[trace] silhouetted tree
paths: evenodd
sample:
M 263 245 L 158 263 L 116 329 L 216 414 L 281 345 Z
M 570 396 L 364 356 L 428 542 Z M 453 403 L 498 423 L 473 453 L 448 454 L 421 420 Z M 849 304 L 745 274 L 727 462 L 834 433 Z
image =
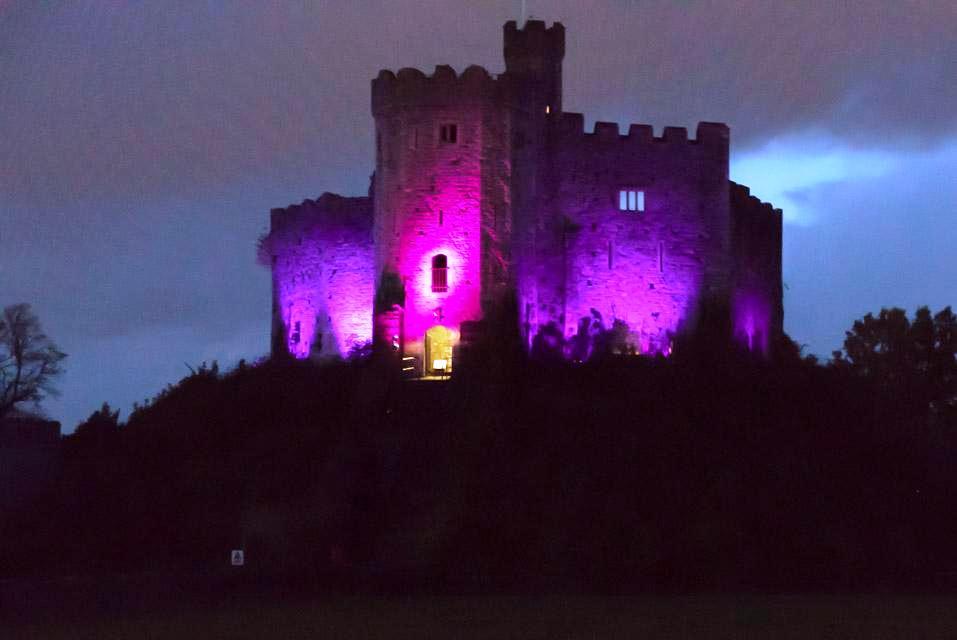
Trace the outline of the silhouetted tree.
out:
M 405 302 L 405 292 L 403 283 L 398 274 L 390 271 L 384 271 L 381 276 L 374 300 L 374 311 L 378 313 L 391 310 L 394 305 L 404 306 Z
M 102 406 L 99 410 L 93 412 L 86 421 L 78 425 L 74 433 L 78 438 L 91 439 L 99 439 L 112 436 L 119 428 L 119 410 L 112 411 L 108 403 L 104 402 Z
M 852 329 L 846 332 L 843 351 L 833 352 L 832 367 L 868 379 L 886 390 L 904 394 L 922 407 L 938 411 L 952 411 L 957 403 L 957 320 L 949 306 L 932 316 L 927 306 L 917 309 L 913 322 L 909 320 L 905 311 L 899 308 L 882 309 L 876 317 L 870 313 L 854 323 Z
M 63 371 L 59 364 L 66 356 L 42 331 L 38 318 L 31 310 L 30 305 L 21 303 L 5 307 L 0 318 L 0 417 L 4 416 L 18 404 L 24 402 L 38 402 L 48 395 L 56 395 L 57 391 L 52 384 L 54 378 Z

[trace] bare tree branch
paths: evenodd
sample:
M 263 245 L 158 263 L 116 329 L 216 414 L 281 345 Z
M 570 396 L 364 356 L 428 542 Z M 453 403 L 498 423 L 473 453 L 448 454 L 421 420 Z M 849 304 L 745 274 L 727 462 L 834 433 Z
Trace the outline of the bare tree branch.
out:
M 60 363 L 66 356 L 42 331 L 37 317 L 27 304 L 15 304 L 4 308 L 0 320 L 0 418 L 12 411 L 18 403 L 31 401 L 37 402 L 48 396 L 58 394 L 53 384 L 53 378 L 63 372 Z

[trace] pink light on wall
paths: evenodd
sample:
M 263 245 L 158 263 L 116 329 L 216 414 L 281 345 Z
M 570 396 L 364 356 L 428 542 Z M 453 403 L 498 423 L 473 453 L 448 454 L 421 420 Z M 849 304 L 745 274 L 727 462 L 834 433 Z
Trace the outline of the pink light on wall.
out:
M 408 341 L 419 341 L 429 328 L 436 325 L 446 326 L 454 331 L 465 320 L 478 319 L 480 315 L 478 288 L 480 275 L 478 261 L 466 261 L 461 250 L 451 243 L 431 245 L 420 243 L 409 247 L 404 256 L 405 265 L 402 269 L 406 284 L 405 330 Z M 445 290 L 433 290 L 433 258 L 437 255 L 446 255 Z

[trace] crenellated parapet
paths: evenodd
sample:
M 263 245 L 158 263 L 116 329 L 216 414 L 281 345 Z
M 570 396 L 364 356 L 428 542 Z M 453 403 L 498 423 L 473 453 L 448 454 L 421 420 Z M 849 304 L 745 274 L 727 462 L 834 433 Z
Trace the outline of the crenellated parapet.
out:
M 463 105 L 471 105 L 487 103 L 496 97 L 500 87 L 497 79 L 481 66 L 471 65 L 458 75 L 450 65 L 438 65 L 430 76 L 416 68 L 403 68 L 396 73 L 383 69 L 372 82 L 372 112 L 375 117 L 386 115 L 396 110 Z
M 736 334 L 753 350 L 759 350 L 767 354 L 771 345 L 783 333 L 782 234 L 782 211 L 752 195 L 748 187 L 731 182 L 729 191 L 731 216 L 734 295 L 732 301 Z
M 669 126 L 664 128 L 661 136 L 654 136 L 653 127 L 647 124 L 630 124 L 626 133 L 622 134 L 618 122 L 596 122 L 591 133 L 585 130 L 583 113 L 564 112 L 557 118 L 556 129 L 562 143 L 574 146 L 583 145 L 593 146 L 606 144 L 613 147 L 645 145 L 667 145 L 671 146 L 688 145 L 727 150 L 729 143 L 729 128 L 724 123 L 700 122 L 697 127 L 695 137 L 689 139 L 686 127 Z
M 325 191 L 318 199 L 305 199 L 302 203 L 290 205 L 284 208 L 273 208 L 270 212 L 270 231 L 273 232 L 291 228 L 297 228 L 303 225 L 319 219 L 339 222 L 346 225 L 359 226 L 367 225 L 371 227 L 373 202 L 371 197 L 345 197 Z
M 344 197 L 337 194 L 326 192 L 317 199 L 305 199 L 301 204 L 295 204 L 282 208 L 273 208 L 270 212 L 270 232 L 259 241 L 258 261 L 267 266 L 281 253 L 288 251 L 288 247 L 299 243 L 301 238 L 315 229 L 325 230 L 326 234 L 341 232 L 352 234 L 371 233 L 373 222 L 373 202 L 371 197 Z
M 772 222 L 780 223 L 782 216 L 782 210 L 774 207 L 771 203 L 765 202 L 750 193 L 750 188 L 732 181 L 730 184 L 731 188 L 730 193 L 732 205 L 744 215 L 748 216 L 759 222 L 763 217 Z
M 565 53 L 565 28 L 559 21 L 547 28 L 544 21 L 529 19 L 521 30 L 515 21 L 507 21 L 503 27 L 504 43 L 504 54 L 508 73 L 536 73 L 541 71 L 541 61 L 547 61 L 553 64 L 561 62 Z

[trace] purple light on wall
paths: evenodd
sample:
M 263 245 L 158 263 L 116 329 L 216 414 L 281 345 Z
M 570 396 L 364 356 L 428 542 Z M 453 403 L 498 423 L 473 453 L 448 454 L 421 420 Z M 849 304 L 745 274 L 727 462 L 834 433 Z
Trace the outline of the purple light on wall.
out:
M 676 210 L 693 209 L 674 195 L 670 200 L 657 202 L 651 213 L 669 221 L 669 227 L 662 230 L 651 226 L 653 233 L 647 230 L 656 220 L 638 219 L 611 208 L 596 208 L 583 222 L 579 231 L 568 243 L 568 276 L 564 335 L 568 340 L 578 333 L 581 319 L 598 312 L 607 331 L 617 319 L 627 324 L 631 342 L 639 353 L 650 355 L 670 355 L 672 336 L 681 331 L 698 303 L 704 275 L 704 264 L 686 257 L 686 252 L 672 251 L 668 248 L 677 231 L 694 238 L 701 230 L 701 222 L 694 216 L 681 221 L 671 214 Z
M 280 296 L 281 301 L 285 299 L 283 319 L 286 334 L 287 348 L 290 354 L 298 359 L 304 359 L 310 355 L 315 334 L 316 312 L 308 297 L 299 292 L 299 295 L 287 296 Z M 295 303 L 289 299 L 294 297 Z
M 765 297 L 757 293 L 746 291 L 737 293 L 734 298 L 733 307 L 733 321 L 735 338 L 752 352 L 759 352 L 767 356 L 769 350 L 769 334 L 771 323 L 771 305 Z
M 289 353 L 297 359 L 307 358 L 311 355 L 328 356 L 345 356 L 355 347 L 372 340 L 372 302 L 373 294 L 370 280 L 361 273 L 347 273 L 335 275 L 335 287 L 309 280 L 280 282 L 279 291 L 279 302 L 286 331 L 286 340 Z M 321 338 L 321 348 L 314 354 L 314 342 Z
M 373 250 L 369 234 L 360 227 L 338 225 L 323 219 L 321 224 L 305 226 L 292 225 L 287 229 L 273 233 L 269 239 L 271 252 L 277 257 L 273 265 L 274 283 L 280 317 L 284 327 L 287 351 L 295 358 L 346 356 L 355 347 L 372 340 L 373 274 Z

